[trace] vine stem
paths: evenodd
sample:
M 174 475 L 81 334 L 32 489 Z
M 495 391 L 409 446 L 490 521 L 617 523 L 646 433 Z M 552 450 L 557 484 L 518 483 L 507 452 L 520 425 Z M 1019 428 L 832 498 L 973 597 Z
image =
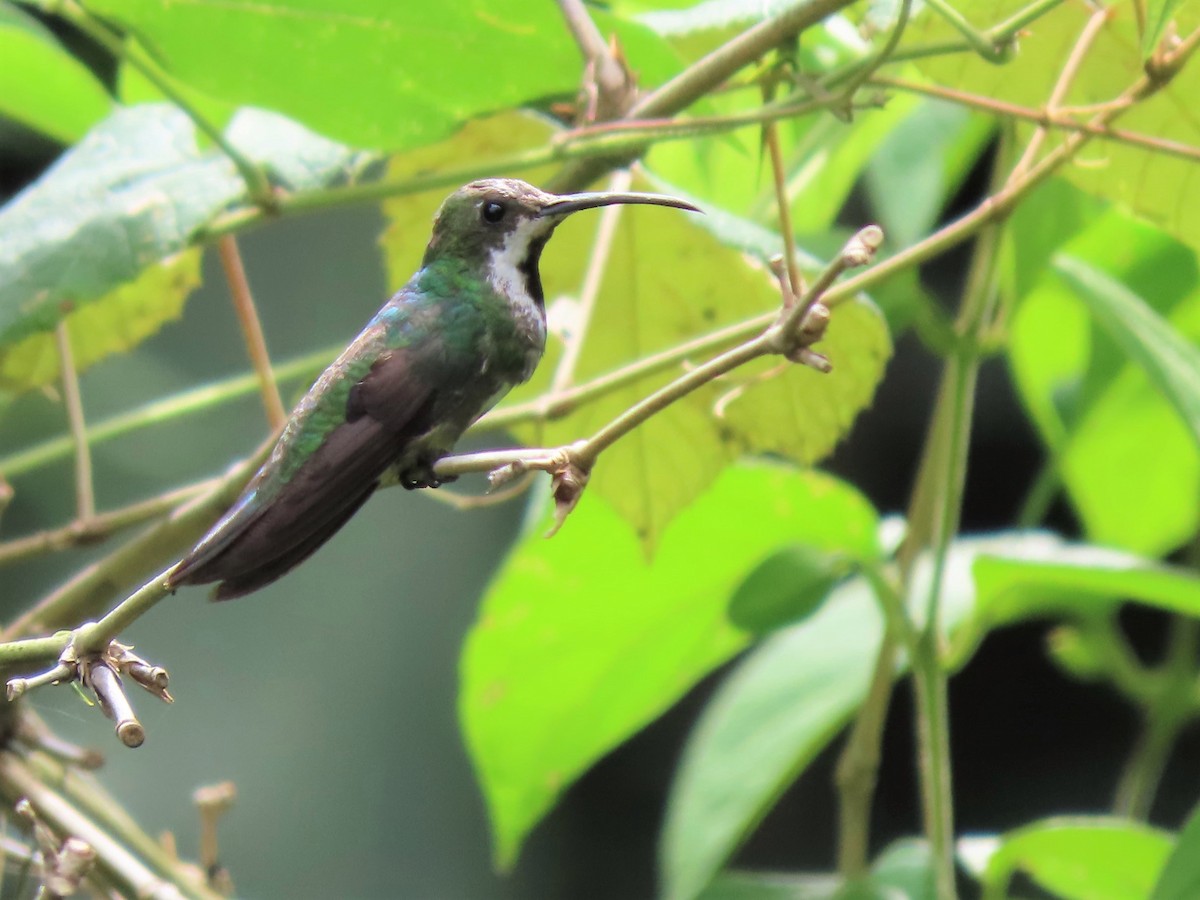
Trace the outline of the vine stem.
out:
M 62 387 L 75 461 L 76 517 L 78 523 L 86 523 L 95 517 L 95 500 L 91 454 L 88 440 L 77 371 L 74 360 L 67 321 L 63 319 L 58 322 L 55 328 L 55 338 L 60 361 Z
M 281 430 L 286 421 L 287 416 L 272 368 L 261 323 L 249 284 L 236 239 L 233 235 L 225 235 L 218 239 L 218 252 L 229 287 L 233 306 L 239 322 L 248 356 L 257 379 L 261 397 L 268 423 L 272 431 Z
M 556 472 L 566 464 L 589 470 L 603 450 L 659 411 L 713 379 L 753 359 L 769 353 L 791 354 L 820 336 L 792 329 L 792 308 L 758 336 L 676 379 L 618 416 L 586 440 L 559 448 L 493 451 L 445 457 L 435 463 L 434 472 L 442 478 L 474 472 L 493 471 L 499 468 L 542 469 Z M 7 640 L 55 626 L 80 613 L 80 607 L 94 601 L 100 591 L 127 578 L 129 572 L 150 556 L 164 555 L 163 549 L 183 550 L 233 501 L 268 450 L 268 443 L 255 456 L 239 465 L 212 490 L 176 513 L 164 526 L 127 545 L 77 576 L 10 625 L 5 634 Z M 167 580 L 171 567 L 143 584 L 100 619 L 42 640 L 0 644 L 0 661 L 15 667 L 46 659 L 46 650 L 58 649 L 50 654 L 55 659 L 70 647 L 75 656 L 100 652 L 133 622 L 170 593 Z M 876 226 L 870 226 L 851 239 L 830 269 L 844 270 L 847 257 L 863 265 L 883 239 Z M 829 283 L 827 278 L 819 278 L 815 284 Z
M 226 137 L 220 128 L 212 122 L 153 64 L 142 57 L 140 49 L 124 41 L 103 22 L 88 11 L 76 0 L 62 0 L 55 9 L 104 48 L 117 59 L 124 59 L 169 100 L 191 119 L 195 126 L 217 146 L 233 164 L 246 186 L 249 197 L 263 212 L 274 209 L 274 199 L 270 185 L 262 169 L 240 152 Z
M 566 337 L 563 353 L 552 377 L 550 388 L 552 394 L 561 392 L 572 383 L 576 367 L 608 264 L 614 237 L 622 212 L 622 203 L 602 208 L 577 305 L 577 314 Z M 628 191 L 632 182 L 632 170 L 622 169 L 614 173 L 606 190 L 619 193 Z

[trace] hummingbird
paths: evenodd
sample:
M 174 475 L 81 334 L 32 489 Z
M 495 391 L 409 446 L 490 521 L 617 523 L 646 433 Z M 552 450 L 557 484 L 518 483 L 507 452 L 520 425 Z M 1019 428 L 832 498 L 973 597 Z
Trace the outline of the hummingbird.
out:
M 547 317 L 538 266 L 542 251 L 557 225 L 575 211 L 615 204 L 648 204 L 700 211 L 689 203 L 669 196 L 646 193 L 596 192 L 555 195 L 516 179 L 485 179 L 468 184 L 448 196 L 436 214 L 432 234 L 419 269 L 379 310 L 344 352 L 322 373 L 291 414 L 270 455 L 230 509 L 167 575 L 168 587 L 216 582 L 214 600 L 242 597 L 274 581 L 307 558 L 343 526 L 381 484 L 396 482 L 409 489 L 439 487 L 433 464 L 451 450 L 464 431 L 514 387 L 528 380 L 544 352 Z

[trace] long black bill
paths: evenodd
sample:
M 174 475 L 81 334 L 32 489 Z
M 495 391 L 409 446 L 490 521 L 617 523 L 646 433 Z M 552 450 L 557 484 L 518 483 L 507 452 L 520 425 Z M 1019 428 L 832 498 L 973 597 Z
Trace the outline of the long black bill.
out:
M 639 204 L 672 207 L 702 213 L 701 209 L 690 203 L 667 195 L 631 192 L 588 192 L 567 195 L 541 209 L 537 216 L 563 216 L 580 210 L 616 204 Z

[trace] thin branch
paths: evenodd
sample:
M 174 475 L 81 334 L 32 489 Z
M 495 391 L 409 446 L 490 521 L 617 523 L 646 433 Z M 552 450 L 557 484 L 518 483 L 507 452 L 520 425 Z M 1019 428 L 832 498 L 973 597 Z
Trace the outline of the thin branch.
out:
M 750 28 L 691 65 L 677 76 L 637 101 L 626 116 L 626 120 L 675 116 L 739 70 L 807 28 L 848 6 L 854 0 L 802 0 L 781 13 Z M 603 160 L 584 159 L 566 167 L 554 180 L 552 189 L 562 191 L 582 188 L 593 181 L 614 164 L 612 157 Z
M 1087 55 L 1109 18 L 1110 9 L 1102 8 L 1093 13 L 1086 23 L 1058 77 L 1045 106 L 1046 113 L 1052 117 L 1065 99 Z M 1025 174 L 1033 163 L 1049 133 L 1049 126 L 1039 124 L 1009 177 L 1010 181 L 1018 180 Z
M 248 356 L 259 383 L 259 389 L 269 425 L 273 432 L 282 429 L 287 417 L 271 365 L 260 321 L 235 237 L 231 235 L 225 235 L 218 239 L 219 256 L 229 285 L 232 302 L 243 336 Z
M 901 0 L 896 23 L 884 45 L 866 61 L 858 71 L 840 89 L 848 104 L 851 100 L 854 93 L 881 67 L 890 60 L 897 48 L 907 26 L 911 13 L 912 0 Z
M 216 480 L 205 480 L 108 512 L 96 514 L 86 521 L 76 521 L 63 526 L 0 543 L 0 566 L 30 559 L 45 554 L 102 540 L 121 530 L 163 515 L 202 493 L 215 487 Z
M 209 409 L 257 392 L 259 382 L 254 372 L 237 376 L 181 392 L 120 414 L 90 426 L 87 431 L 88 442 L 91 446 L 147 427 L 173 421 L 179 417 Z M 20 475 L 65 458 L 71 454 L 72 444 L 69 435 L 39 443 L 0 460 L 0 471 L 10 476 Z M 318 375 L 345 346 L 341 343 L 336 347 L 326 348 L 286 362 L 275 369 L 276 380 L 285 383 Z
M 784 249 L 784 263 L 791 297 L 798 297 L 803 290 L 803 280 L 799 269 L 795 236 L 791 220 L 790 201 L 787 192 L 787 175 L 777 128 L 774 122 L 768 122 L 763 125 L 763 138 L 770 155 L 777 211 Z
M 55 339 L 60 360 L 63 394 L 75 459 L 76 518 L 79 522 L 85 523 L 95 515 L 95 501 L 91 455 L 88 441 L 77 372 L 74 362 L 68 327 L 66 320 L 60 320 L 55 327 Z
M 20 758 L 9 752 L 1 752 L 0 757 L 0 781 L 9 797 L 26 797 L 40 816 L 51 825 L 57 833 L 73 835 L 85 841 L 96 851 L 98 864 L 128 894 L 153 900 L 182 900 L 187 897 L 197 900 L 218 900 L 217 895 L 189 883 L 181 877 L 174 883 L 168 881 L 148 867 L 95 822 L 59 793 L 44 784 Z
M 615 98 L 624 95 L 629 86 L 625 71 L 596 26 L 582 0 L 557 0 L 561 12 L 594 78 L 601 97 Z
M 178 510 L 160 525 L 133 539 L 108 556 L 84 569 L 9 624 L 2 635 L 5 640 L 71 626 L 103 609 L 113 594 L 124 591 L 126 585 L 136 585 L 151 562 L 176 556 L 187 550 L 237 497 L 273 444 L 273 440 L 261 447 L 256 453 L 236 465 L 209 490 Z M 83 649 L 101 649 L 120 632 L 116 630 L 100 643 Z M 135 602 L 139 611 L 149 607 L 144 595 Z M 118 614 L 118 619 L 124 623 L 131 621 Z M 157 600 L 167 593 L 164 586 Z
M 76 0 L 62 0 L 55 9 L 114 56 L 127 62 L 152 84 L 159 92 L 188 116 L 200 131 L 213 141 L 233 164 L 246 185 L 250 199 L 264 211 L 270 211 L 275 206 L 270 184 L 262 169 L 242 154 L 202 112 L 160 72 L 157 66 L 144 59 L 136 46 L 128 43 L 99 19 L 95 17 Z
M 1200 161 L 1200 148 L 1178 142 L 1102 125 L 1079 121 L 1065 117 L 1067 109 L 1061 108 L 1053 115 L 1045 111 L 1021 106 L 992 98 L 930 84 L 923 84 L 896 77 L 875 75 L 871 80 L 872 84 L 945 100 L 1000 117 L 1021 120 L 1061 130 L 1088 133 L 1098 137 L 1193 161 Z
M 999 62 L 1003 60 L 1004 48 L 986 31 L 982 31 L 972 26 L 968 20 L 945 0 L 926 0 L 929 7 L 951 25 L 981 57 L 990 62 Z
M 577 313 L 565 338 L 564 350 L 551 381 L 550 392 L 557 393 L 568 387 L 572 382 L 579 357 L 608 264 L 613 241 L 622 211 L 622 204 L 614 204 L 602 209 L 577 306 Z M 628 191 L 632 182 L 632 172 L 628 169 L 621 169 L 613 174 L 607 189 L 616 192 Z

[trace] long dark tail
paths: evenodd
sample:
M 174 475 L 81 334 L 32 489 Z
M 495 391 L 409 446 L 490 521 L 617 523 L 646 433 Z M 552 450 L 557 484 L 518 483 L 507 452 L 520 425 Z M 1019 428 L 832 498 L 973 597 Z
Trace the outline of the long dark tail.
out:
M 169 586 L 220 582 L 213 599 L 223 600 L 242 596 L 271 583 L 311 555 L 345 524 L 377 488 L 380 477 L 401 451 L 394 440 L 380 440 L 378 422 L 364 418 L 339 427 L 287 483 L 265 498 L 264 476 L 256 477 L 237 504 L 175 568 L 168 577 Z

